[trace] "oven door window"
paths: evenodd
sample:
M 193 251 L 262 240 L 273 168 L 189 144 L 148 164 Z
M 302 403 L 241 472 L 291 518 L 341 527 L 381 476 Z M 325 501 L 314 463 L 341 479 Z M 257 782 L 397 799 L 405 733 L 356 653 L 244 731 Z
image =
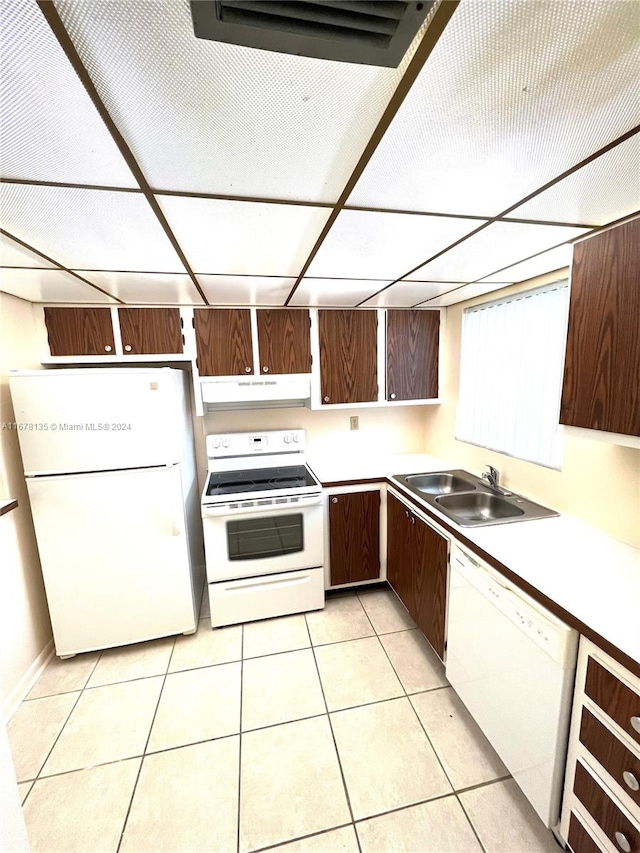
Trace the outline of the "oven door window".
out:
M 260 516 L 253 519 L 246 519 L 226 522 L 227 548 L 230 561 L 252 560 L 275 557 L 304 551 L 304 533 L 303 514 L 268 516 Z

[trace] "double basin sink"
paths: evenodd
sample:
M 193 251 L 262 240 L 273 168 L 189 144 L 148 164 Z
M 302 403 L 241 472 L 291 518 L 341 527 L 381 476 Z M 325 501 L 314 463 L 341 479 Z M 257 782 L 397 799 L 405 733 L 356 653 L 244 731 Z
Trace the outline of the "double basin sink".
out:
M 452 470 L 440 472 L 393 476 L 396 480 L 424 501 L 444 514 L 460 526 L 485 526 L 544 518 L 559 515 L 555 511 L 531 501 L 519 495 L 503 490 L 494 490 L 480 478 L 462 470 Z

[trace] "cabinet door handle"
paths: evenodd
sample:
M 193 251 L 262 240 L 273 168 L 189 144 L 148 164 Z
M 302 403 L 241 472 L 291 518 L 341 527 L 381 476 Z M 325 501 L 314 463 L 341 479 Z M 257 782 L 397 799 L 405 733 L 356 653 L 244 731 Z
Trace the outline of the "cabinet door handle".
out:
M 111 352 L 112 348 L 110 345 L 105 345 L 104 350 L 107 352 Z
M 391 400 L 395 400 L 396 398 L 396 394 L 391 392 L 390 397 Z
M 126 352 L 131 352 L 132 348 L 132 346 L 128 344 L 124 346 L 125 353 Z
M 328 403 L 330 400 L 329 396 L 324 396 L 323 398 L 323 402 L 326 403 Z
M 336 497 L 332 497 L 331 501 L 333 504 L 337 504 L 338 502 L 338 498 Z
M 250 366 L 246 366 L 245 369 L 245 373 L 247 373 L 247 374 L 251 373 L 251 368 Z
M 631 716 L 630 721 L 630 723 L 632 727 L 636 732 L 640 733 L 640 716 Z
M 267 366 L 263 366 L 262 370 L 264 373 L 268 373 L 269 371 L 269 367 Z
M 620 849 L 626 853 L 630 853 L 631 849 L 631 845 L 629 841 L 625 835 L 621 831 L 616 831 L 614 836 L 616 843 Z
M 625 783 L 631 790 L 636 792 L 640 790 L 640 784 L 638 780 L 634 774 L 630 771 L 624 771 L 622 775 Z

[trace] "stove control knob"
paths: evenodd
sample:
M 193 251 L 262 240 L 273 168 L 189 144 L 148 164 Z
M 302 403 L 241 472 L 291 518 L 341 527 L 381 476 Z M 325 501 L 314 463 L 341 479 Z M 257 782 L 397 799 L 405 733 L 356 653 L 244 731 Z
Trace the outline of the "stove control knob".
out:
M 219 448 L 221 443 L 221 439 L 219 438 L 215 438 L 212 443 L 214 448 Z
M 291 435 L 288 434 L 284 436 L 284 440 L 285 444 L 289 444 L 290 443 L 292 438 Z
M 229 438 L 224 438 L 222 441 L 222 445 L 224 448 L 228 448 L 230 446 L 231 442 Z
M 299 435 L 295 434 L 293 434 L 292 437 L 292 439 L 294 443 L 298 443 L 300 439 Z

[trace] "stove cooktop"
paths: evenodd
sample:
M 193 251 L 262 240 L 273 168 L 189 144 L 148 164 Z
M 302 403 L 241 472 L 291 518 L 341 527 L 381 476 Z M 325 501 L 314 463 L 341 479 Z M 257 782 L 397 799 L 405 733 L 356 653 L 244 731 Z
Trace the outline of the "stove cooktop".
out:
M 206 496 L 210 497 L 280 490 L 295 491 L 296 489 L 319 485 L 305 465 L 218 472 L 209 472 L 206 492 Z

